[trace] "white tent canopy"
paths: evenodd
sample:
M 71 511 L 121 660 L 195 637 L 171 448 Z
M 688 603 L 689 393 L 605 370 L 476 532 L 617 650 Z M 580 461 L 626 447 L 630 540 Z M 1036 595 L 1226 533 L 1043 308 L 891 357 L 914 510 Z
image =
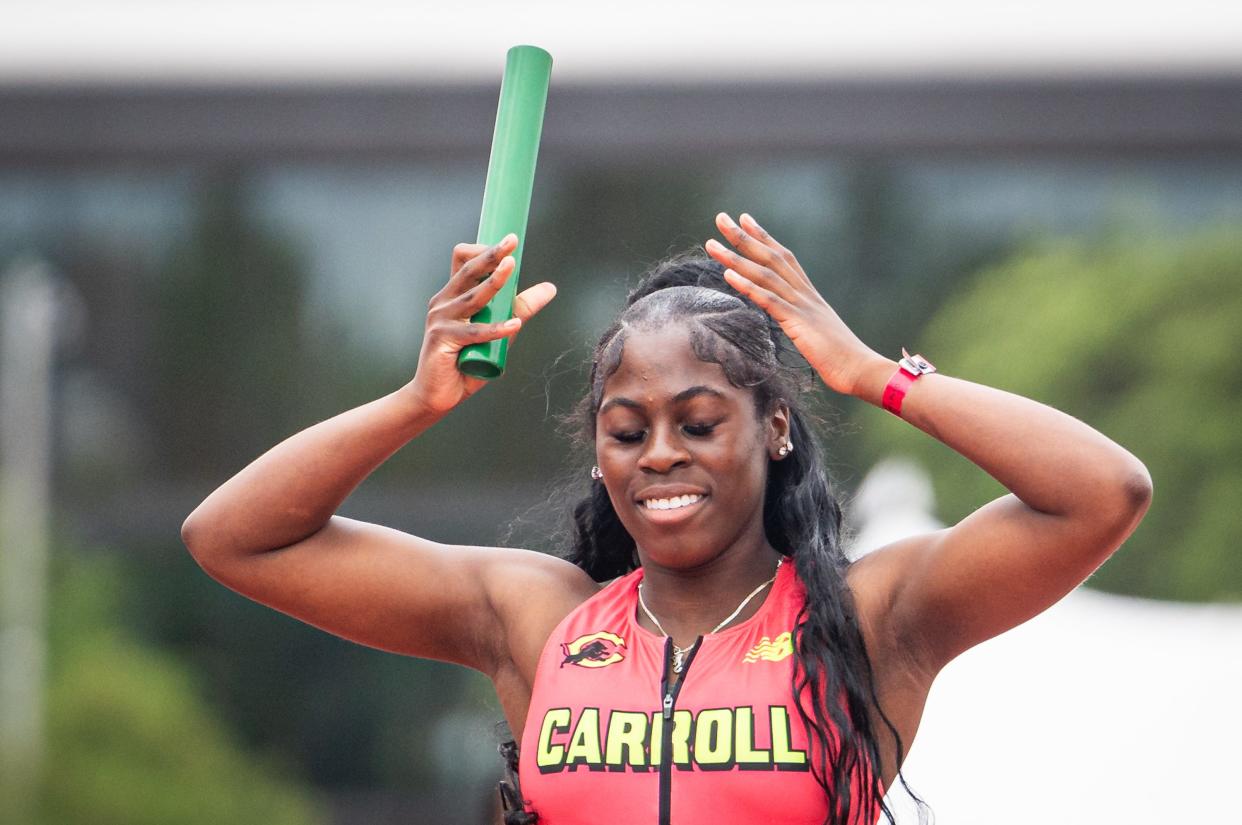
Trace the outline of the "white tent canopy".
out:
M 949 825 L 1066 825 L 1242 822 L 1242 805 L 1218 792 L 1237 780 L 1242 724 L 1237 685 L 1242 684 L 1242 606 L 1192 605 L 1114 596 L 1080 588 L 1041 616 L 966 653 L 946 667 L 933 686 L 918 736 L 903 770 L 914 791 L 931 804 L 940 822 Z M 919 822 L 899 785 L 893 796 L 902 797 L 900 825 Z

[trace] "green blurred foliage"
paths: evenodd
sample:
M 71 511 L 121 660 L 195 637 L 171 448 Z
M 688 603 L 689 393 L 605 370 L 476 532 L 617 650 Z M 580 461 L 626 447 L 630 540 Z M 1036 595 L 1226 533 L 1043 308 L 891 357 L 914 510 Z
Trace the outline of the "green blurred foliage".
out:
M 222 822 L 260 822 L 270 825 L 313 825 L 324 821 L 310 792 L 290 778 L 290 768 L 272 757 L 247 751 L 203 698 L 192 671 L 175 656 L 142 643 L 121 628 L 117 615 L 130 590 L 120 564 L 103 554 L 58 556 L 50 614 L 50 685 L 47 694 L 47 749 L 40 799 L 40 825 L 210 825 Z
M 401 792 L 433 786 L 438 769 L 428 743 L 437 721 L 455 707 L 469 707 L 499 721 L 502 715 L 494 700 L 481 708 L 474 689 L 480 681 L 491 691 L 484 676 L 455 665 L 395 655 L 341 639 L 238 595 L 208 577 L 181 546 L 136 547 L 135 558 L 120 562 L 130 587 L 118 613 L 135 637 L 173 652 L 202 675 L 207 693 L 247 746 L 282 753 L 296 764 L 300 773 L 317 786 L 335 789 L 365 787 L 378 783 Z M 494 741 L 482 746 L 494 751 Z
M 971 279 L 907 348 L 922 351 L 948 374 L 1031 397 L 1080 418 L 1135 454 L 1150 470 L 1156 491 L 1146 518 L 1120 551 L 1091 580 L 1092 585 L 1112 592 L 1179 600 L 1242 600 L 1242 566 L 1236 563 L 1235 539 L 1242 525 L 1236 503 L 1242 499 L 1242 431 L 1236 425 L 1236 412 L 1242 401 L 1242 371 L 1236 356 L 1242 348 L 1242 239 L 1234 227 L 1176 238 L 1157 231 L 1117 231 L 1110 237 L 1090 243 L 1065 239 L 1042 242 Z M 867 457 L 906 453 L 921 461 L 933 475 L 940 518 L 952 524 L 1006 490 L 973 464 L 894 417 L 869 415 L 864 429 Z
M 159 413 L 151 418 L 160 461 L 159 472 L 176 477 L 209 469 L 220 476 L 237 471 L 226 444 L 238 452 L 257 455 L 305 424 L 303 417 L 311 387 L 309 364 L 314 364 L 319 342 L 304 335 L 305 266 L 293 243 L 275 232 L 252 213 L 244 173 L 225 167 L 202 183 L 195 222 L 187 236 L 178 239 L 167 255 L 155 290 L 152 339 L 153 401 Z

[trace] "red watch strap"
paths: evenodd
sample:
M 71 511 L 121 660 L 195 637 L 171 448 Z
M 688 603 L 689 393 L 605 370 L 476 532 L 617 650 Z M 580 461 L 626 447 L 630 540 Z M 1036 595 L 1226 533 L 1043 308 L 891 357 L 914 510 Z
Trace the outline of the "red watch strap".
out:
M 882 405 L 884 409 L 900 417 L 902 403 L 908 389 L 918 376 L 912 376 L 899 367 L 884 389 L 882 396 Z
M 935 372 L 937 368 L 919 354 L 910 355 L 903 346 L 898 369 L 890 379 L 882 394 L 882 407 L 892 413 L 900 417 L 904 397 L 912 383 L 923 375 Z

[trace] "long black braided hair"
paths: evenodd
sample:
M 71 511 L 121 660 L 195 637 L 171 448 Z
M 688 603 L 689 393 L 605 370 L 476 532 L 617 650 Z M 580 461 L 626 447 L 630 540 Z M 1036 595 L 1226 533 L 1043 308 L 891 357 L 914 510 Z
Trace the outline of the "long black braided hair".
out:
M 732 385 L 753 390 L 756 415 L 766 415 L 782 402 L 790 412 L 790 440 L 798 448 L 780 461 L 770 462 L 764 504 L 764 529 L 769 543 L 793 563 L 807 594 L 794 630 L 793 696 L 812 696 L 809 714 L 802 700 L 795 701 L 803 726 L 819 758 L 812 761 L 814 778 L 825 791 L 829 813 L 824 825 L 847 825 L 858 810 L 871 811 L 877 803 L 892 825 L 896 817 L 882 798 L 879 749 L 867 709 L 873 704 L 896 741 L 897 763 L 902 763 L 902 738 L 878 704 L 872 669 L 845 574 L 850 564 L 841 546 L 842 511 L 832 490 L 821 449 L 799 399 L 812 385 L 805 362 L 772 318 L 726 283 L 722 265 L 696 251 L 675 256 L 654 266 L 627 297 L 625 309 L 601 336 L 592 353 L 589 391 L 569 417 L 576 440 L 593 452 L 596 420 L 606 380 L 618 368 L 628 331 L 675 321 L 688 327 L 692 349 L 701 360 L 719 364 Z M 567 558 L 601 583 L 626 574 L 638 567 L 635 543 L 616 514 L 603 482 L 597 480 L 573 507 Z M 854 772 L 871 779 L 862 786 L 862 799 L 851 799 Z M 927 805 L 910 790 L 899 770 L 898 777 L 918 804 L 921 821 Z M 529 822 L 530 811 L 514 810 L 513 825 Z

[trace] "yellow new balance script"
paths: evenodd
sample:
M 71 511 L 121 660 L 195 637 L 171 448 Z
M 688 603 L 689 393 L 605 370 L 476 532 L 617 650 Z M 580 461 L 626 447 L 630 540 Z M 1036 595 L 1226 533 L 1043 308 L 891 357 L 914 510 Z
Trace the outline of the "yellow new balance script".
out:
M 762 637 L 761 641 L 750 649 L 744 657 L 745 663 L 755 663 L 759 660 L 777 662 L 789 657 L 793 652 L 791 632 L 786 631 L 773 639 L 766 636 Z
M 810 769 L 806 751 L 792 747 L 789 713 L 784 704 L 767 707 L 765 731 L 756 731 L 755 708 L 747 707 L 702 709 L 696 713 L 680 709 L 673 713 L 671 739 L 672 764 L 680 770 L 724 771 L 732 770 L 803 771 Z M 642 772 L 659 769 L 665 720 L 660 712 L 609 710 L 605 721 L 599 708 L 585 707 L 576 719 L 569 708 L 551 708 L 543 716 L 535 760 L 541 774 L 573 771 L 582 766 L 592 771 L 623 771 Z

